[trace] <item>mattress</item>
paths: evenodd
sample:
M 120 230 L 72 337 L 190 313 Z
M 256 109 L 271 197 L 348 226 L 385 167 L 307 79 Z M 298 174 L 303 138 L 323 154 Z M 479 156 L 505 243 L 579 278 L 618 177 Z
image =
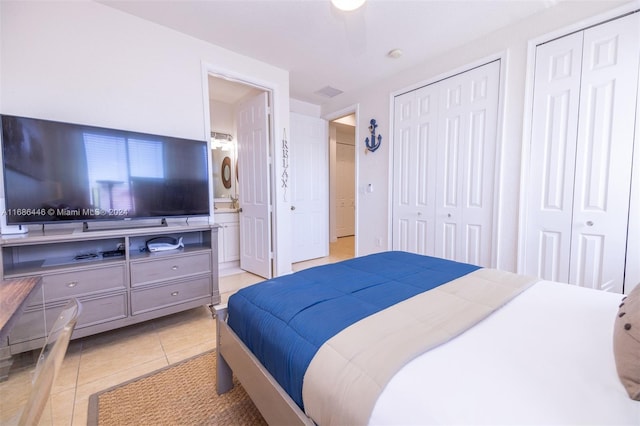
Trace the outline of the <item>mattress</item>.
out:
M 551 425 L 595 424 L 606 425 L 640 425 L 640 403 L 629 398 L 616 373 L 612 344 L 614 320 L 622 295 L 545 281 L 536 284 L 474 327 L 451 341 L 427 352 L 406 365 L 389 382 L 378 399 L 370 419 L 370 424 L 382 425 L 471 424 L 512 425 L 516 424 Z

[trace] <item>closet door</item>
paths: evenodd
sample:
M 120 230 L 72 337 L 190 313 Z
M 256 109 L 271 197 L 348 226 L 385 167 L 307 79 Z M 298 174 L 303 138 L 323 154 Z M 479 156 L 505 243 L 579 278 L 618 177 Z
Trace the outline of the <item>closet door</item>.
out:
M 640 45 L 640 15 L 634 14 L 549 42 L 536 48 L 530 168 L 528 195 L 525 261 L 525 273 L 534 274 L 546 279 L 617 292 L 623 292 L 630 198 Z
M 635 286 L 640 285 L 640 237 L 640 203 L 640 147 L 640 127 L 637 126 L 640 124 L 640 87 L 638 90 L 638 106 L 636 114 L 636 123 L 635 144 L 633 165 L 632 167 L 633 171 L 631 192 L 630 203 L 626 261 L 624 293 L 629 294 Z
M 530 169 L 528 191 L 527 222 L 525 256 L 525 273 L 553 281 L 569 282 L 569 268 L 573 206 L 573 195 L 582 56 L 583 33 L 581 32 L 538 46 L 536 53 L 530 158 Z
M 583 286 L 618 292 L 623 291 L 625 261 L 634 137 L 635 116 L 640 52 L 640 14 L 636 13 L 587 30 L 584 34 L 584 42 L 577 149 L 571 253 L 569 282 Z
M 340 139 L 336 140 L 336 179 L 337 183 L 336 188 L 336 235 L 338 238 L 346 236 L 355 236 L 355 230 L 355 145 L 347 143 L 341 143 Z M 354 141 L 355 136 L 352 136 L 351 141 Z M 353 133 L 355 134 L 355 128 Z
M 436 256 L 483 266 L 491 266 L 492 248 L 493 198 L 494 191 L 498 96 L 499 88 L 499 60 L 443 81 L 440 90 L 440 97 L 437 166 L 436 204 L 435 218 Z
M 394 105 L 393 226 L 393 248 L 491 267 L 492 253 L 493 194 L 495 187 L 495 159 L 500 62 L 496 61 L 396 97 Z
M 438 104 L 437 97 L 438 89 L 434 84 L 396 97 L 394 109 L 394 162 L 393 171 L 394 175 L 393 206 L 393 249 L 434 256 L 435 246 L 434 222 L 435 204 L 437 131 Z

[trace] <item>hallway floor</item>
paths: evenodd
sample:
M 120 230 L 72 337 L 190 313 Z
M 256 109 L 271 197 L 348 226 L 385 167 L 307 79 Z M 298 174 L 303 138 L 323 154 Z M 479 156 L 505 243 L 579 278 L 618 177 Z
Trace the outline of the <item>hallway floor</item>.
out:
M 87 425 L 88 400 L 91 394 L 215 348 L 215 323 L 207 306 L 191 310 L 104 333 L 71 341 L 60 373 L 54 385 L 51 399 L 40 425 Z M 31 376 L 39 351 L 31 351 L 16 356 L 7 381 L 0 383 L 0 425 L 16 425 L 21 408 L 27 399 Z M 330 256 L 299 263 L 292 265 L 295 271 L 354 257 L 354 237 L 344 237 L 330 244 Z M 262 278 L 246 272 L 220 277 L 220 287 L 227 291 L 221 295 L 223 304 L 234 291 L 263 280 Z

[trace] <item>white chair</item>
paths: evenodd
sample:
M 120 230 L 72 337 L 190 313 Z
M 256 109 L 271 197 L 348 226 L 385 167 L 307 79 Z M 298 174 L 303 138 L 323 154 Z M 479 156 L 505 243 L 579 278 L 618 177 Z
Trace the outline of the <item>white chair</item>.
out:
M 60 369 L 72 334 L 82 309 L 81 303 L 73 298 L 64 307 L 51 328 L 37 362 L 32 381 L 31 393 L 22 413 L 18 425 L 30 426 L 37 425 L 48 402 L 53 384 Z

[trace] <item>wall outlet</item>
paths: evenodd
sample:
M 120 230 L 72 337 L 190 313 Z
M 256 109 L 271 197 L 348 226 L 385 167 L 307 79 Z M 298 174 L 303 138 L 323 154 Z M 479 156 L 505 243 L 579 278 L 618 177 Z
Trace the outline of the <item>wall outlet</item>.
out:
M 382 239 L 380 237 L 376 237 L 375 239 L 375 243 L 377 247 L 382 247 Z

